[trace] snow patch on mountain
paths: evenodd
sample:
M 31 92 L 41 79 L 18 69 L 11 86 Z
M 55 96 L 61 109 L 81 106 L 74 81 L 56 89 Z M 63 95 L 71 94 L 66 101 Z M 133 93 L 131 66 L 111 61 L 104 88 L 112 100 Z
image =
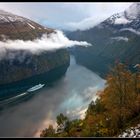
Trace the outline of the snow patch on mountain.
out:
M 128 19 L 127 19 L 124 13 L 125 12 L 120 12 L 122 13 L 117 13 L 108 18 L 107 21 L 108 22 L 111 24 L 127 24 L 133 21 Z
M 28 19 L 22 18 L 24 17 L 17 16 L 11 13 L 7 12 L 3 10 L 0 10 L 0 20 L 1 24 L 3 22 L 14 22 L 18 21 L 23 22 L 27 20 Z
M 27 23 L 31 28 L 35 29 L 35 27 L 29 23 Z
M 123 16 L 119 18 L 116 18 L 115 22 L 113 23 L 116 24 L 127 24 L 131 22 L 131 21 L 127 19 Z
M 130 137 L 135 138 L 136 137 L 140 137 L 140 124 L 139 124 L 135 127 L 131 127 L 131 128 L 126 130 L 121 134 L 117 137 L 121 137 L 119 138 L 123 137 L 121 138 Z
M 16 16 L 7 16 L 7 19 L 12 22 L 21 21 L 22 23 L 23 20 L 24 19 Z
M 9 22 L 8 19 L 1 15 L 0 16 L 0 22 L 2 23 Z
M 120 14 L 118 13 L 116 14 L 115 14 L 108 18 L 107 21 L 108 22 L 112 24 L 114 24 L 115 20 L 118 18 L 120 18 Z

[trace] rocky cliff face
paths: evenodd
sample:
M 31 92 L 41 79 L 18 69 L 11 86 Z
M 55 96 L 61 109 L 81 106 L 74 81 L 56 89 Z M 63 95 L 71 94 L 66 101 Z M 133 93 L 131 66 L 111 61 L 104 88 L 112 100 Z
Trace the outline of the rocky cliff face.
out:
M 11 90 L 7 93 L 6 94 L 7 89 L 7 85 L 8 85 L 8 89 L 13 88 L 18 85 L 22 87 L 26 85 L 28 88 L 27 84 L 31 86 L 31 85 L 36 84 L 42 80 L 44 81 L 42 82 L 47 82 L 53 80 L 62 75 L 65 73 L 68 67 L 70 62 L 70 58 L 69 54 L 67 50 L 63 48 L 60 49 L 48 51 L 43 51 L 39 53 L 32 53 L 29 51 L 25 49 L 12 49 L 6 50 L 5 56 L 1 59 L 0 60 L 0 97 L 9 94 L 7 95 L 12 94 L 12 90 Z M 46 28 L 28 19 L 0 10 L 0 41 L 4 42 L 8 40 L 25 40 L 23 41 L 33 40 L 41 37 L 44 33 L 50 35 L 48 34 L 56 32 L 52 29 Z M 26 81 L 22 84 L 19 84 L 23 82 L 20 81 Z M 4 46 L 0 46 L 1 49 Z M 13 92 L 15 92 L 14 89 Z M 9 85 L 11 84 L 12 86 Z
M 91 69 L 96 72 L 101 74 L 101 76 L 105 76 L 113 65 L 115 61 L 120 61 L 128 64 L 132 70 L 136 64 L 140 63 L 140 50 L 139 46 L 140 42 L 139 38 L 140 36 L 140 3 L 134 3 L 127 9 L 123 12 L 121 13 L 117 13 L 108 18 L 107 19 L 96 26 L 87 30 L 81 31 L 76 31 L 67 33 L 67 35 L 70 39 L 83 40 L 84 40 L 92 44 L 92 47 L 82 48 L 79 47 L 75 48 L 75 54 L 77 62 Z
M 67 65 L 68 67 L 69 63 L 69 55 L 66 49 L 61 49 L 56 51 L 52 51 L 46 52 L 48 51 L 43 52 L 40 54 L 33 54 L 27 51 L 13 51 L 15 50 L 8 52 L 17 56 L 13 58 L 15 59 L 4 59 L 0 61 L 0 84 L 6 84 L 22 80 L 30 77 L 48 72 L 52 70 L 61 66 Z

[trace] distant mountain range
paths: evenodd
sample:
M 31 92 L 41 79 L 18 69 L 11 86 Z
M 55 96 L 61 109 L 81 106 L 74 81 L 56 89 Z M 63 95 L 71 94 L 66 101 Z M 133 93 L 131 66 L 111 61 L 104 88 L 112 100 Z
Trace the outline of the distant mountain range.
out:
M 94 71 L 100 74 L 104 77 L 108 72 L 109 71 L 111 66 L 113 66 L 115 61 L 117 61 L 125 63 L 130 67 L 130 69 L 134 70 L 134 66 L 139 63 L 140 63 L 140 2 L 139 4 L 138 2 L 133 4 L 127 9 L 123 12 L 119 13 L 117 13 L 113 15 L 94 27 L 87 30 L 81 31 L 79 30 L 71 32 L 66 32 L 67 37 L 74 40 L 83 40 L 88 42 L 92 44 L 92 46 L 86 48 L 82 47 L 82 48 L 77 46 L 72 52 L 73 52 L 76 58 L 77 63 L 81 64 Z

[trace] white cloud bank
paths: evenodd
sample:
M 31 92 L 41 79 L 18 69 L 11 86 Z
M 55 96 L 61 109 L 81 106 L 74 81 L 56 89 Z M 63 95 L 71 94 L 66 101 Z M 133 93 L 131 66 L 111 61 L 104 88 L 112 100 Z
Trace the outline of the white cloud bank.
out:
M 135 29 L 131 28 L 124 28 L 120 30 L 120 32 L 123 31 L 129 31 L 137 35 L 140 35 L 140 31 L 136 31 Z
M 75 45 L 82 46 L 86 47 L 92 45 L 84 41 L 80 41 L 70 40 L 63 34 L 63 32 L 56 30 L 55 33 L 48 34 L 44 34 L 41 38 L 42 39 L 36 39 L 32 41 L 28 40 L 30 41 L 16 40 L 12 40 L 0 41 L 0 56 L 2 56 L 4 57 L 7 51 L 10 50 L 27 50 L 31 52 L 32 53 L 39 53 L 43 51 L 54 50 L 61 48 L 65 48 L 75 46 Z
M 73 22 L 67 23 L 66 27 L 67 25 L 69 28 L 69 30 L 74 31 L 75 30 L 79 30 L 83 31 L 91 28 L 97 25 L 104 20 L 105 20 L 105 17 L 99 17 L 101 18 L 95 17 L 97 18 L 93 17 L 88 17 L 90 18 L 86 18 L 82 20 L 79 22 Z
M 120 36 L 116 36 L 118 37 L 112 37 L 111 39 L 118 41 L 122 41 L 121 40 L 123 41 L 128 42 L 129 39 L 126 37 Z

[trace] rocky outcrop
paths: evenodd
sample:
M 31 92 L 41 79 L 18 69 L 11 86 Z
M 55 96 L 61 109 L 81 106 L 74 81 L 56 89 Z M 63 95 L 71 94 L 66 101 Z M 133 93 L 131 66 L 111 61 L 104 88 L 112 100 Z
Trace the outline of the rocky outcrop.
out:
M 140 125 L 139 123 L 136 127 L 132 127 L 126 130 L 121 134 L 117 137 L 121 138 L 139 138 L 140 136 Z
M 45 73 L 54 69 L 61 66 L 65 65 L 69 65 L 69 55 L 66 49 L 60 49 L 53 51 L 46 52 L 48 51 L 43 52 L 39 54 L 33 54 L 27 51 L 17 51 L 13 50 L 12 54 L 15 55 L 14 59 L 4 59 L 0 61 L 0 85 L 5 84 L 6 84 L 22 80 L 33 76 Z M 12 51 L 8 52 L 11 53 L 11 52 Z

